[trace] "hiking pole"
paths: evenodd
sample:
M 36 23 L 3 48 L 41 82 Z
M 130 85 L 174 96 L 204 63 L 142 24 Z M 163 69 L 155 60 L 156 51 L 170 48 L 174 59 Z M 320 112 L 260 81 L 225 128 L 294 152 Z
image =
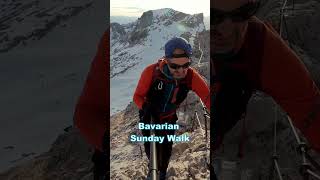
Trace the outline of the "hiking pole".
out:
M 205 125 L 205 132 L 206 144 L 207 142 L 208 137 L 207 132 L 207 118 L 210 119 L 210 116 L 207 109 L 201 99 L 200 100 L 200 101 L 202 108 L 204 112 L 203 117 L 204 115 Z
M 275 104 L 274 109 L 275 114 L 274 123 L 274 144 L 273 144 L 274 146 L 274 150 L 272 158 L 274 163 L 274 167 L 280 180 L 282 180 L 282 176 L 280 170 L 278 162 L 278 158 L 279 158 L 277 154 L 277 119 L 278 121 L 277 114 L 277 108 Z
M 320 176 L 315 173 L 312 171 L 308 169 L 306 172 L 310 175 L 311 175 L 317 179 L 319 179 L 320 180 Z
M 196 112 L 195 110 L 195 116 L 196 118 L 202 133 L 202 135 L 205 139 L 205 146 L 206 154 L 204 156 L 206 162 L 206 166 L 210 168 L 209 169 L 210 171 L 211 161 L 209 156 L 209 164 L 208 161 L 207 155 L 208 145 L 207 137 L 206 133 L 207 135 L 206 130 L 204 133 L 204 129 L 203 131 L 201 124 L 198 114 L 197 110 Z
M 309 155 L 307 151 L 306 156 L 307 160 L 316 168 L 316 171 L 317 169 L 319 173 L 320 171 L 320 164 L 313 159 L 310 154 Z
M 307 145 L 303 142 L 301 141 L 295 128 L 293 125 L 291 118 L 287 115 L 288 121 L 293 132 L 296 140 L 298 144 L 298 146 L 297 148 L 299 153 L 301 153 L 302 158 L 302 162 L 300 168 L 300 172 L 303 176 L 304 179 L 307 180 L 309 176 L 310 166 L 307 162 L 306 159 L 306 155 Z
M 205 106 L 202 100 L 200 99 L 199 98 L 202 108 L 203 112 L 204 110 L 204 115 L 210 118 L 210 116 L 208 110 Z
M 205 132 L 206 148 L 206 161 L 208 161 L 209 158 L 209 162 L 207 162 L 206 162 L 208 167 L 209 167 L 210 170 L 211 163 L 210 158 L 210 154 L 208 159 L 207 157 L 207 150 L 210 149 L 210 144 L 208 143 L 208 139 L 207 124 L 207 119 L 210 119 L 210 116 L 208 111 L 206 107 L 202 101 L 200 98 L 200 101 L 202 108 L 204 112 L 203 117 L 204 115 L 205 127 Z
M 157 159 L 156 142 L 152 141 L 150 143 L 151 162 L 151 180 L 158 180 L 158 174 Z M 151 128 L 150 133 L 151 136 L 155 136 L 155 130 Z M 151 124 L 154 124 L 154 119 L 152 115 L 151 116 Z
M 203 137 L 205 137 L 205 133 L 203 131 L 199 117 L 197 111 L 195 111 L 195 115 L 200 128 L 202 133 Z

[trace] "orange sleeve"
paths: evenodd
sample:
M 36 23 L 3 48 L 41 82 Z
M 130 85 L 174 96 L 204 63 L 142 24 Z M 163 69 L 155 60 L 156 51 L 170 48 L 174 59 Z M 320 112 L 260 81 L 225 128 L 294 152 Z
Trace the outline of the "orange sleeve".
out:
M 209 112 L 210 110 L 210 92 L 209 88 L 206 82 L 205 81 L 198 72 L 192 69 L 193 73 L 192 80 L 192 89 L 200 98 L 207 108 Z
M 138 84 L 135 91 L 133 98 L 133 100 L 140 110 L 141 108 L 142 110 L 142 106 L 144 102 L 148 92 L 150 86 L 152 81 L 152 77 L 153 71 L 156 65 L 157 64 L 154 64 L 150 65 L 144 69 L 138 82 Z
M 307 70 L 302 62 L 299 58 L 286 44 L 278 35 L 272 32 L 267 27 L 264 51 L 270 53 L 265 53 L 262 59 L 261 70 L 261 87 L 263 91 L 272 96 L 275 100 L 288 114 L 292 120 L 294 125 L 301 131 L 308 140 L 313 148 L 320 151 L 320 113 L 319 107 L 316 109 L 317 100 L 320 96 L 319 90 L 316 86 Z M 312 113 L 315 113 L 311 119 L 309 118 Z
M 108 109 L 110 97 L 109 96 L 109 71 L 108 73 L 109 65 L 109 28 L 104 34 L 100 41 L 96 54 L 91 64 L 90 72 L 89 71 L 81 94 L 76 105 L 74 115 L 74 122 L 76 126 L 80 131 L 81 135 L 93 146 L 103 152 L 103 136 L 107 129 L 109 124 L 107 122 L 109 115 L 109 109 Z

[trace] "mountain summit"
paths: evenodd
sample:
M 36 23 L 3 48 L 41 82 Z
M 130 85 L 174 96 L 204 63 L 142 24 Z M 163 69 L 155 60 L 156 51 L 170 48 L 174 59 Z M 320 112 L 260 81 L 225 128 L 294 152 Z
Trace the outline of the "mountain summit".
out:
M 118 74 L 124 72 L 129 67 L 122 63 L 129 63 L 130 68 L 136 64 L 138 59 L 144 59 L 137 54 L 147 47 L 153 47 L 153 50 L 163 51 L 161 45 L 163 46 L 169 39 L 175 36 L 182 36 L 193 43 L 193 37 L 199 32 L 201 32 L 205 29 L 203 19 L 203 13 L 192 15 L 187 14 L 168 8 L 163 8 L 165 9 L 150 10 L 143 13 L 142 16 L 135 21 L 131 23 L 121 25 L 121 24 L 115 22 L 111 24 L 111 76 L 113 77 Z M 140 51 L 137 51 L 138 48 Z

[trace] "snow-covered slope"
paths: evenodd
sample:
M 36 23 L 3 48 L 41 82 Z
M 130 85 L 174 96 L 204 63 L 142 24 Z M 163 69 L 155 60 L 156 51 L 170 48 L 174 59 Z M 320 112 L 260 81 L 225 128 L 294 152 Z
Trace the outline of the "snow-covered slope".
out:
M 124 109 L 132 99 L 133 92 L 142 71 L 145 67 L 164 55 L 164 51 L 163 46 L 168 40 L 175 36 L 181 36 L 186 38 L 192 44 L 197 34 L 205 29 L 203 21 L 203 14 L 188 15 L 169 8 L 152 10 L 143 13 L 143 15 L 136 21 L 128 24 L 122 25 L 115 23 L 111 23 L 111 78 L 111 112 L 112 114 L 119 110 Z
M 66 26 L 65 21 L 75 16 L 92 6 L 93 1 L 60 1 L 44 0 L 40 1 L 36 0 L 30 0 L 26 1 L 18 0 L 7 0 L 0 2 L 1 11 L 0 24 L 0 52 L 5 52 L 20 44 L 27 45 L 30 41 L 37 40 L 42 38 L 57 26 Z
M 210 29 L 210 16 L 205 16 L 204 19 L 205 28 L 208 30 Z
M 71 125 L 75 103 L 80 93 L 92 60 L 95 54 L 99 40 L 107 26 L 105 10 L 106 3 L 102 1 L 88 1 L 84 0 L 78 1 L 40 1 L 22 0 L 10 1 L 1 1 L 0 15 L 1 39 L 8 36 L 8 41 L 1 41 L 0 49 L 8 51 L 0 53 L 1 64 L 0 69 L 1 94 L 0 99 L 1 122 L 0 131 L 0 171 L 6 169 L 47 150 L 58 134 L 62 133 L 65 127 Z M 73 15 L 74 9 L 82 10 Z M 18 42 L 21 36 L 25 43 Z M 16 20 L 25 17 L 18 24 Z M 11 44 L 17 42 L 15 46 Z

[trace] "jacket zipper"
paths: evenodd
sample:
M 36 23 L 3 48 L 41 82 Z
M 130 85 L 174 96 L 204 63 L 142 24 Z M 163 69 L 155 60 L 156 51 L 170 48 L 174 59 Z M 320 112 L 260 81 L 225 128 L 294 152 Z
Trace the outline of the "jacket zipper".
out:
M 165 111 L 166 107 L 170 99 L 173 89 L 174 84 L 172 84 L 170 92 L 165 105 L 163 111 L 164 113 Z M 175 84 L 177 87 L 177 80 L 175 80 Z

